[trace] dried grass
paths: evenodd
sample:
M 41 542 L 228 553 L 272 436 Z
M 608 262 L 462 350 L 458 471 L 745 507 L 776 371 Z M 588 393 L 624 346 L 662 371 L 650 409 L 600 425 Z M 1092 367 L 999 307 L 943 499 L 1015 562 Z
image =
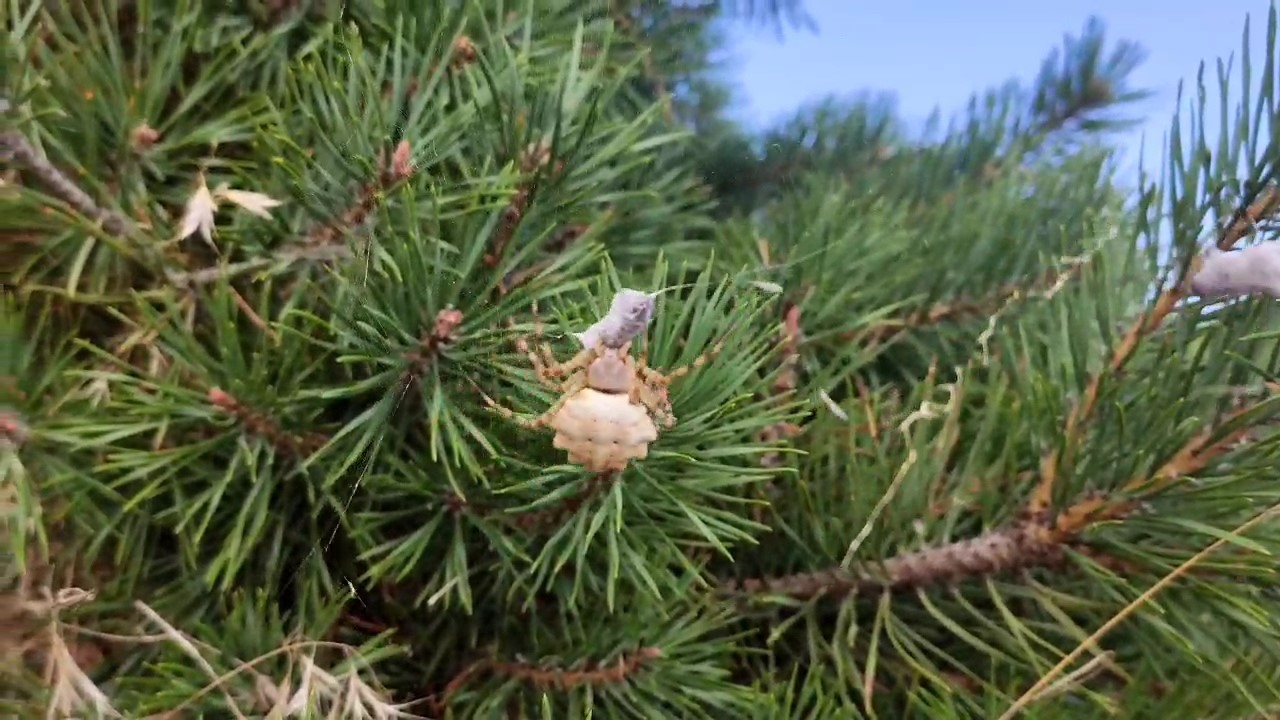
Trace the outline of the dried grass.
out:
M 392 703 L 379 686 L 369 665 L 352 646 L 334 642 L 301 640 L 288 643 L 249 661 L 236 662 L 230 670 L 219 673 L 210 658 L 219 655 L 217 649 L 180 631 L 147 604 L 139 601 L 133 604 L 144 620 L 160 630 L 156 634 L 117 635 L 65 623 L 60 618 L 63 609 L 92 602 L 96 593 L 71 586 L 51 593 L 47 585 L 33 589 L 26 574 L 18 588 L 0 595 L 0 674 L 16 676 L 38 667 L 46 718 L 122 718 L 106 691 L 89 676 L 102 657 L 101 653 L 85 652 L 97 642 L 136 645 L 167 644 L 181 651 L 211 682 L 173 709 L 150 716 L 146 720 L 172 720 L 186 716 L 195 704 L 215 691 L 223 696 L 229 713 L 240 720 L 255 716 L 276 720 L 297 717 L 362 720 L 407 720 L 421 717 L 408 712 L 409 704 Z M 283 656 L 287 668 L 278 679 L 258 671 L 255 667 Z M 337 668 L 318 664 L 316 653 L 320 649 L 337 650 L 344 660 Z

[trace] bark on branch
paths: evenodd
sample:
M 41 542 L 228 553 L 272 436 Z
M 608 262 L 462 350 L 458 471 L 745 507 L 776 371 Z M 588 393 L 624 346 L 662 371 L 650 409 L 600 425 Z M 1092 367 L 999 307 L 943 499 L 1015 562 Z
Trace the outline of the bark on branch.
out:
M 124 216 L 101 207 L 92 197 L 58 169 L 18 131 L 0 132 L 0 157 L 11 158 L 27 168 L 34 177 L 55 197 L 61 200 L 80 214 L 99 224 L 108 233 L 118 236 L 125 235 L 133 226 Z
M 1181 478 L 1200 471 L 1250 438 L 1254 426 L 1241 421 L 1256 410 L 1265 397 L 1238 402 L 1237 407 L 1188 441 L 1155 471 L 1134 477 L 1115 494 L 1094 494 L 1076 502 L 1046 522 L 1036 515 L 1011 527 L 993 530 L 977 537 L 894 556 L 880 563 L 863 565 L 853 569 L 833 568 L 778 577 L 727 582 L 720 587 L 725 593 L 783 594 L 800 600 L 825 595 L 840 598 L 855 593 L 913 589 L 960 582 L 1034 568 L 1061 568 L 1071 551 L 1087 555 L 1095 555 L 1078 543 L 1081 532 L 1100 522 L 1127 518 L 1142 506 L 1132 495 L 1162 489 Z M 1280 394 L 1280 383 L 1268 383 L 1267 390 Z M 1110 565 L 1109 559 L 1094 557 L 1097 562 Z
M 727 593 L 780 594 L 799 599 L 827 596 L 839 598 L 855 593 L 911 589 L 958 582 L 977 577 L 985 577 L 1033 567 L 1043 567 L 1061 564 L 1066 556 L 1066 546 L 1046 540 L 1032 523 L 1023 523 L 1011 528 L 994 530 L 978 537 L 895 556 L 877 564 L 870 564 L 848 570 L 834 568 L 773 578 L 762 578 L 728 582 L 721 587 Z

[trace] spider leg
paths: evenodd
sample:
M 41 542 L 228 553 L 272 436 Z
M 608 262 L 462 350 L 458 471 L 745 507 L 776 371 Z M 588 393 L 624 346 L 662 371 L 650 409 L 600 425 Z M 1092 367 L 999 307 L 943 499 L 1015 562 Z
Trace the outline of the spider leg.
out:
M 514 411 L 499 404 L 481 390 L 480 393 L 487 406 L 507 419 L 526 429 L 536 429 L 547 426 L 555 417 L 570 398 L 585 385 L 585 377 L 576 377 L 564 383 L 564 391 L 560 398 L 545 412 L 533 418 L 528 418 L 516 415 Z
M 535 323 L 533 337 L 538 341 L 533 348 L 526 336 L 518 336 L 514 342 L 517 351 L 525 354 L 533 368 L 535 376 L 542 385 L 556 391 L 561 391 L 561 383 L 556 380 L 564 375 L 560 364 L 556 359 L 547 344 L 541 341 L 544 331 L 543 325 L 537 311 L 536 301 L 533 305 L 533 312 Z
M 676 420 L 666 387 L 646 384 L 645 396 L 642 401 L 652 414 L 653 418 L 665 428 L 669 429 L 675 425 Z
M 675 369 L 664 374 L 642 363 L 637 370 L 641 377 L 648 383 L 664 387 L 669 385 L 675 380 L 685 376 L 694 370 L 702 367 L 711 361 L 722 352 L 725 340 L 721 339 L 707 352 L 701 355 L 689 364 Z
M 644 404 L 648 406 L 646 391 L 647 387 L 640 373 L 642 366 L 629 356 L 624 356 L 623 359 L 624 364 L 635 373 L 639 381 L 632 383 L 631 387 L 628 392 L 628 399 L 630 404 Z M 643 359 L 639 362 L 643 363 Z
M 549 345 L 545 340 L 545 326 L 540 315 L 536 300 L 532 304 L 532 312 L 534 320 L 534 336 L 537 341 L 537 353 L 541 360 L 542 371 L 548 377 L 562 377 L 567 374 L 561 364 L 555 357 Z M 534 362 L 536 368 L 539 362 L 531 352 L 530 357 Z
M 629 394 L 630 403 L 643 405 L 654 419 L 668 429 L 674 426 L 676 420 L 671 407 L 666 386 L 652 380 L 651 377 L 655 372 L 643 365 L 643 357 L 638 364 L 632 358 L 628 357 L 624 361 L 636 371 L 641 381 L 634 384 Z
M 600 354 L 596 349 L 584 349 L 580 351 L 571 359 L 559 365 L 559 370 L 564 374 L 572 377 L 575 374 L 587 368 Z M 581 387 L 585 387 L 585 375 L 584 373 Z

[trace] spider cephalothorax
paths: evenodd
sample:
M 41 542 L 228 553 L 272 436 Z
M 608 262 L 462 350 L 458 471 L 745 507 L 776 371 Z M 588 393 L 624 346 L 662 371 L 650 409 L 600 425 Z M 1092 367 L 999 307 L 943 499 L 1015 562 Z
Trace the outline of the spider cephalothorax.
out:
M 535 351 L 524 347 L 541 383 L 562 393 L 560 399 L 542 415 L 532 419 L 520 418 L 485 395 L 485 402 L 505 416 L 528 428 L 550 426 L 555 430 L 554 447 L 567 451 L 569 460 L 593 472 L 620 471 L 632 460 L 647 458 L 649 444 L 657 439 L 659 422 L 665 429 L 674 426 L 676 420 L 669 401 L 668 388 L 672 381 L 703 365 L 720 350 L 718 346 L 689 365 L 664 374 L 631 357 L 629 340 L 619 347 L 610 347 L 601 342 L 581 351 L 566 363 L 559 363 L 544 344 Z

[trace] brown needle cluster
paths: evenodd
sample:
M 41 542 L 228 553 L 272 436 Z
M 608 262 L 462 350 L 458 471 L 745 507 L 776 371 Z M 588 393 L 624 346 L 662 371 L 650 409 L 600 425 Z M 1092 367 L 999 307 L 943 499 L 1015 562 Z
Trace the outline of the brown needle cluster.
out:
M 782 398 L 794 393 L 798 386 L 799 380 L 797 367 L 799 362 L 800 353 L 799 349 L 803 334 L 800 322 L 801 309 L 798 304 L 788 303 L 780 330 L 781 336 L 780 351 L 782 355 L 782 367 L 771 389 L 774 398 Z M 799 425 L 789 422 L 780 422 L 763 428 L 758 434 L 758 440 L 764 443 L 773 443 L 798 436 L 802 430 Z M 781 463 L 780 453 L 769 452 L 761 460 L 761 464 L 767 467 L 778 467 Z
M 226 392 L 216 387 L 208 391 L 208 400 L 214 406 L 237 419 L 249 433 L 264 439 L 279 451 L 290 456 L 302 457 L 317 451 L 327 442 L 327 437 L 314 433 L 296 435 L 283 430 L 273 419 L 243 404 Z
M 384 153 L 380 153 L 377 162 L 380 170 L 377 178 L 360 186 L 356 191 L 354 202 L 336 218 L 312 230 L 303 241 L 302 245 L 312 247 L 333 245 L 343 235 L 363 223 L 377 206 L 380 197 L 386 192 L 411 178 L 416 171 L 412 161 L 412 149 L 408 140 L 401 140 L 388 161 Z
M 551 146 L 544 142 L 530 144 L 520 155 L 519 164 L 521 173 L 527 176 L 518 186 L 502 212 L 501 218 L 492 240 L 492 250 L 484 256 L 483 261 L 487 267 L 496 267 L 504 257 L 507 246 L 513 238 L 528 209 L 532 197 L 536 175 L 550 164 L 551 156 Z M 564 162 L 557 161 L 553 169 L 554 173 L 558 174 L 564 170 Z
M 16 411 L 6 408 L 0 408 L 0 441 L 10 443 L 18 447 L 25 444 L 30 435 L 30 431 L 27 425 Z
M 581 223 L 576 223 L 562 227 L 548 244 L 546 251 L 550 256 L 536 262 L 525 268 L 508 273 L 498 287 L 498 295 L 503 296 L 507 294 L 554 264 L 556 255 L 564 252 L 591 229 L 592 225 Z M 611 217 L 611 211 L 606 211 L 601 219 L 593 224 L 598 225 Z
M 446 308 L 437 313 L 433 322 L 431 331 L 420 339 L 418 347 L 406 354 L 406 359 L 410 363 L 411 369 L 415 374 L 419 374 L 441 351 L 451 346 L 456 342 L 458 329 L 462 325 L 464 318 L 462 311 L 452 308 Z

